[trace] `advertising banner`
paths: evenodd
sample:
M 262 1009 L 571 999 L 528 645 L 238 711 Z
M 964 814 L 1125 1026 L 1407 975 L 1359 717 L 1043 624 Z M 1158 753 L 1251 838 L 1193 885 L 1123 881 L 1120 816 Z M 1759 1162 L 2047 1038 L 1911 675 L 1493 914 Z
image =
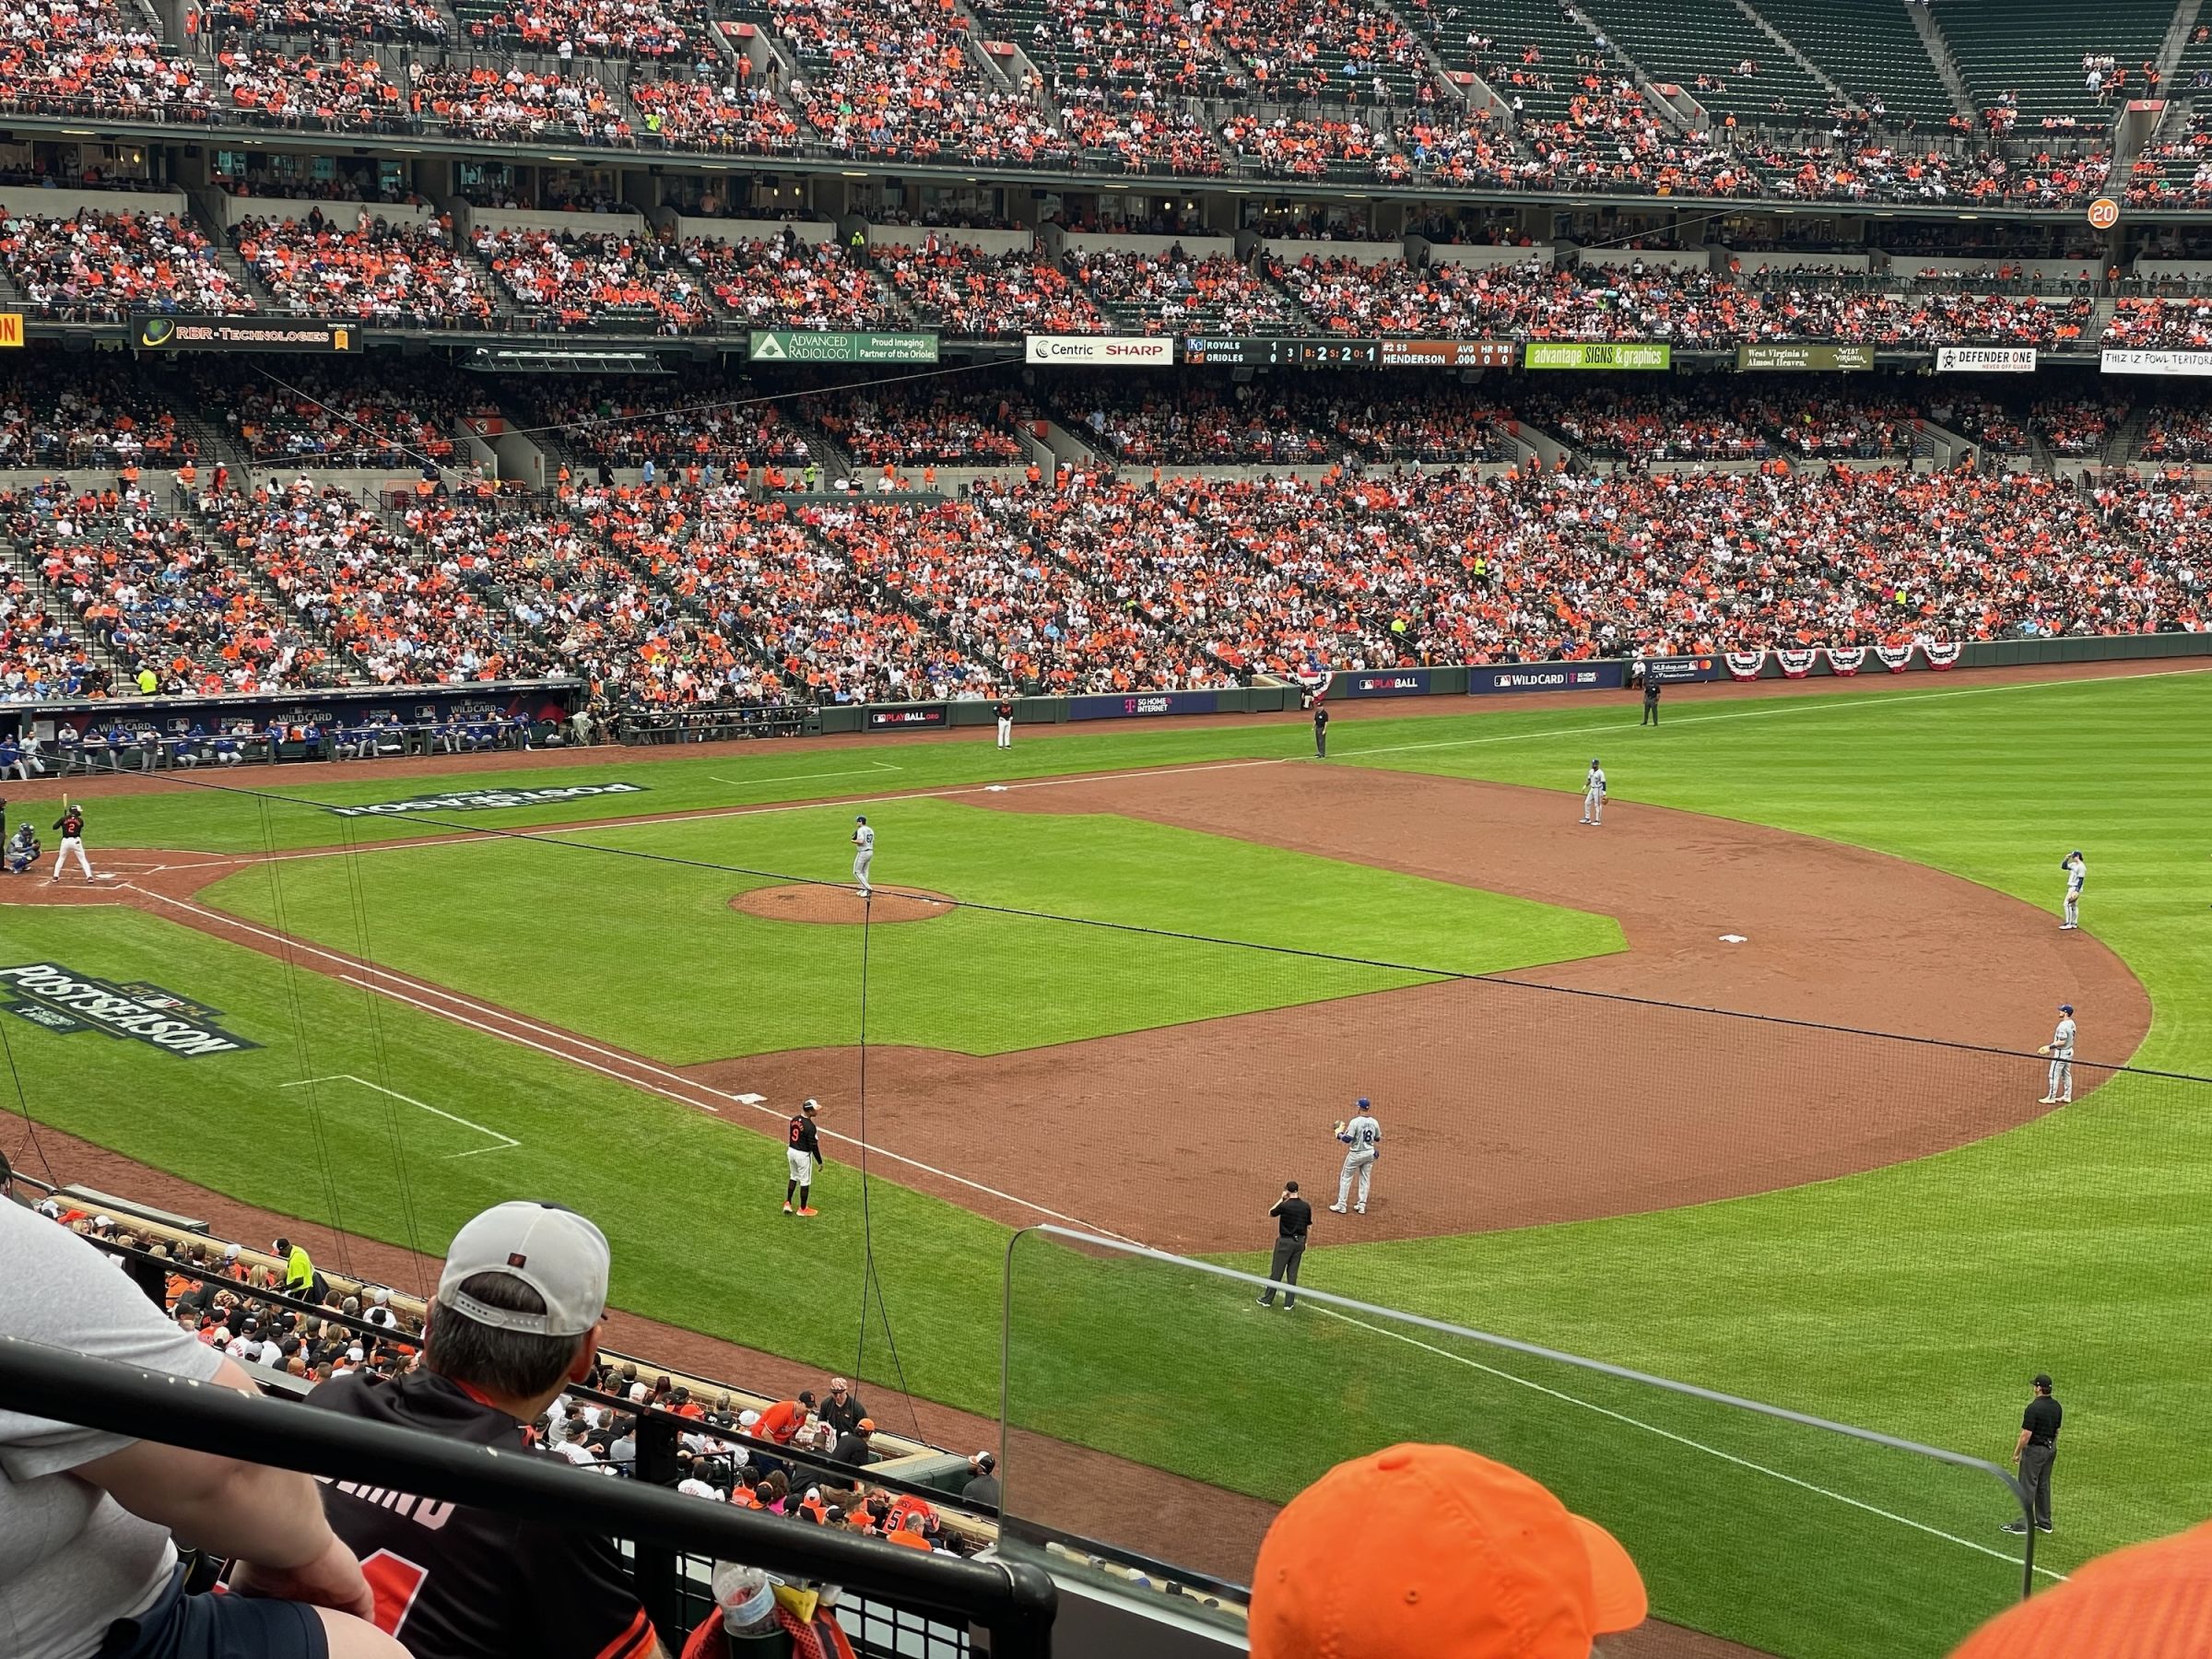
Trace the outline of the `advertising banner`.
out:
M 1524 367 L 1529 370 L 1617 370 L 1664 371 L 1671 368 L 1671 344 L 1644 342 L 1613 343 L 1552 342 L 1532 341 L 1524 345 Z
M 949 723 L 948 704 L 937 702 L 917 704 L 869 707 L 865 712 L 865 729 L 871 731 L 892 731 L 947 726 Z
M 2212 376 L 2212 351 L 2160 349 L 2108 349 L 2100 353 L 2100 371 L 2104 373 L 2202 377 Z
M 282 317 L 220 317 L 141 313 L 132 317 L 131 342 L 141 349 L 173 351 L 183 350 L 357 352 L 362 349 L 360 325 L 347 322 L 324 322 Z
M 2036 347 L 1945 346 L 1937 348 L 1936 367 L 1937 372 L 1971 372 L 2033 373 L 2038 367 L 2039 353 Z
M 538 788 L 494 789 L 468 789 L 366 805 L 322 805 L 324 811 L 342 818 L 385 817 L 512 808 L 602 796 L 627 795 L 648 792 L 646 786 L 617 782 Z M 435 710 L 419 717 L 435 717 Z
M 24 317 L 22 312 L 0 312 L 0 348 L 21 348 L 25 343 Z
M 787 361 L 809 363 L 876 363 L 934 362 L 939 360 L 938 335 L 926 333 L 873 333 L 805 330 L 780 331 L 752 331 L 749 335 L 748 359 L 754 361 Z
M 1655 678 L 1663 684 L 1687 683 L 1717 680 L 1724 671 L 1719 658 L 1705 656 L 1646 659 L 1641 664 L 1641 676 Z M 1632 673 L 1631 678 L 1640 677 Z
M 1377 697 L 1429 694 L 1432 689 L 1432 670 L 1425 668 L 1359 671 L 1338 671 L 1330 681 L 1330 695 L 1345 697 Z
M 1154 366 L 1169 364 L 1174 360 L 1174 341 L 1165 336 L 1030 335 L 1025 337 L 1025 361 L 1031 364 L 1068 364 L 1124 366 Z
M 1068 717 L 1074 720 L 1212 713 L 1218 712 L 1219 697 L 1213 689 L 1077 696 L 1068 700 Z
M 1625 685 L 1626 665 L 1615 658 L 1593 662 L 1576 663 L 1498 665 L 1468 667 L 1467 691 L 1471 695 L 1620 688 Z
M 1871 371 L 1875 365 L 1875 347 L 1863 345 L 1818 345 L 1749 344 L 1737 347 L 1737 371 Z
M 1511 340 L 1386 338 L 1380 340 L 1380 360 L 1383 366 L 1425 366 L 1443 368 L 1477 367 L 1509 369 L 1516 364 L 1520 348 Z

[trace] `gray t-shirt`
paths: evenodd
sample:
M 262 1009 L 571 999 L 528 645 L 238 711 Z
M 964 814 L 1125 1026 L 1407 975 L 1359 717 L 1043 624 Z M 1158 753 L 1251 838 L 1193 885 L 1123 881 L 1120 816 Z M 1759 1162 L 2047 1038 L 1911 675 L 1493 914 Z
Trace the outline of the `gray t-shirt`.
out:
M 167 1529 L 132 1515 L 104 1492 L 67 1472 L 131 1445 L 131 1439 L 0 1409 L 0 1653 L 14 1659 L 90 1659 L 112 1620 L 143 1611 L 166 1585 L 177 1558 Z M 29 1209 L 0 1202 L 0 1335 L 204 1382 L 215 1375 L 222 1357 L 176 1327 L 103 1255 L 64 1228 Z

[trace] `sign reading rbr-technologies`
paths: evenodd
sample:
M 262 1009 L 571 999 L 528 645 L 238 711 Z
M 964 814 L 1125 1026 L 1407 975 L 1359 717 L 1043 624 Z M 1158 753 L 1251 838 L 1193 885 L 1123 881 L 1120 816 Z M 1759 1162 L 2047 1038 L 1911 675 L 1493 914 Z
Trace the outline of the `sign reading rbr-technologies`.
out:
M 58 1033 L 90 1030 L 141 1042 L 185 1059 L 253 1050 L 261 1046 L 217 1025 L 220 1012 L 145 982 L 114 982 L 84 974 L 53 962 L 0 967 L 0 994 L 9 1014 Z
M 1671 369 L 1671 343 L 1649 342 L 1596 343 L 1533 341 L 1524 344 L 1524 367 L 1528 370 L 1609 370 L 1664 371 Z
M 528 789 L 471 789 L 367 805 L 322 805 L 324 811 L 340 817 L 401 817 L 417 814 L 491 810 L 535 806 L 603 796 L 633 794 L 647 792 L 647 786 L 618 782 Z
M 747 356 L 751 361 L 787 361 L 806 363 L 884 363 L 936 362 L 939 357 L 939 336 L 933 333 L 871 333 L 799 330 L 750 332 Z

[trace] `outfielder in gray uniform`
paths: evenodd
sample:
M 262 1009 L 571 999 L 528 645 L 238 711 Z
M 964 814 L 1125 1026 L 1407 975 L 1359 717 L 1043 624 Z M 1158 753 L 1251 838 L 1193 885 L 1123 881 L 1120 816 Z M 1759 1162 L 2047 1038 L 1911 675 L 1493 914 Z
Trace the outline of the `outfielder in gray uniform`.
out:
M 2086 864 L 2082 852 L 2076 849 L 2061 863 L 2066 877 L 2062 930 L 2078 930 L 2078 906 L 2086 877 Z
M 1368 1099 L 1359 1099 L 1355 1116 L 1336 1127 L 1335 1137 L 1348 1147 L 1340 1173 L 1339 1188 L 1336 1203 L 1330 1206 L 1334 1213 L 1345 1214 L 1355 1174 L 1358 1180 L 1357 1213 L 1366 1213 L 1373 1164 L 1380 1155 L 1381 1126 L 1371 1112 Z
M 1606 778 L 1598 760 L 1594 758 L 1586 776 L 1582 823 L 1591 825 L 1601 825 L 1603 809 L 1607 793 Z
M 2072 1091 L 2072 1062 L 2077 1030 L 2072 1005 L 2060 1005 L 2061 1016 L 2050 1042 L 2041 1047 L 2040 1053 L 2050 1057 L 2047 1092 L 2039 1104 L 2070 1103 Z

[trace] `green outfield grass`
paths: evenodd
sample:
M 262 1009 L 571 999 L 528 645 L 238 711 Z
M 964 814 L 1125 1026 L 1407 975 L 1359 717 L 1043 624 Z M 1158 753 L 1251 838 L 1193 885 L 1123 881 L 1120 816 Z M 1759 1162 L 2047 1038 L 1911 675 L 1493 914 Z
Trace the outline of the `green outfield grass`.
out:
M 856 1041 L 860 1011 L 862 930 L 768 920 L 731 911 L 732 896 L 771 881 L 700 865 L 723 865 L 822 881 L 849 880 L 851 811 L 823 807 L 592 830 L 554 843 L 493 840 L 265 864 L 209 888 L 205 902 L 333 945 L 676 1064 Z M 962 900 L 1463 972 L 1483 972 L 1616 950 L 1623 944 L 1613 920 L 1234 840 L 1113 818 L 1000 814 L 952 801 L 916 799 L 876 806 L 877 879 L 957 895 Z M 1106 929 L 1078 934 L 1063 924 L 965 907 L 939 920 L 874 930 L 871 982 L 881 986 L 870 1041 L 990 1053 L 1422 982 L 1422 976 L 1333 962 L 1253 971 L 1266 959 L 1187 939 Z M 618 848 L 685 863 L 612 857 L 593 848 Z M 580 947 L 605 971 L 581 971 Z
M 2053 1564 L 2204 1518 L 2211 1467 L 2189 1410 L 2212 1355 L 2200 1265 L 2212 1247 L 2212 1093 L 2200 1086 L 2125 1080 L 2076 1111 L 1918 1164 L 1758 1198 L 1578 1226 L 1315 1253 L 1308 1282 L 2001 1459 L 2033 1369 L 2052 1369 L 2068 1406 Z M 1402 1432 L 1461 1439 L 1525 1462 L 1625 1535 L 1652 1569 L 1660 1612 L 1791 1654 L 1932 1652 L 1990 1596 L 1990 1559 L 1724 1459 L 1722 1452 L 1971 1540 L 2003 1543 L 1971 1488 L 1927 1486 L 1783 1433 L 1555 1376 L 1559 1399 L 1514 1387 L 1469 1360 L 1276 1316 L 1074 1260 L 1035 1266 L 1052 1317 L 1031 1326 L 1028 1418 L 1038 1428 L 1279 1499 L 1337 1457 Z M 159 982 L 287 1033 L 260 1054 L 185 1063 L 103 1038 L 10 1028 L 38 1112 L 63 1126 L 271 1208 L 327 1218 L 330 1204 L 279 1082 L 350 1071 L 518 1137 L 520 1149 L 437 1158 L 459 1132 L 440 1123 L 406 1166 L 418 1236 L 431 1249 L 485 1198 L 525 1190 L 572 1201 L 610 1221 L 623 1305 L 827 1365 L 852 1362 L 858 1236 L 847 1205 L 805 1241 L 728 1197 L 775 1179 L 773 1147 L 671 1103 L 382 1005 L 380 1018 L 345 988 L 123 912 L 7 912 L 6 956 Z M 1709 703 L 1677 691 L 1656 732 L 1618 705 L 1339 724 L 1331 760 L 1572 789 L 1596 752 L 1627 814 L 1646 800 L 1881 848 L 2056 909 L 2058 856 L 2079 844 L 2091 861 L 2085 921 L 2142 975 L 2157 1007 L 2144 1064 L 2212 1072 L 2212 787 L 2199 764 L 2212 676 L 2008 686 L 1932 678 L 1889 693 Z M 304 860 L 228 882 L 217 900 L 488 996 L 674 1058 L 850 1038 L 832 1022 L 758 1004 L 759 984 L 818 985 L 858 935 L 749 922 L 724 905 L 742 879 L 538 845 L 394 851 L 351 862 Z M 1119 820 L 989 817 L 954 802 L 883 803 L 883 877 L 1042 910 L 1462 970 L 1613 947 L 1609 923 Z M 1304 753 L 1302 723 L 1084 734 L 996 751 L 979 740 L 641 764 L 609 753 L 511 782 L 637 780 L 647 795 L 454 819 L 470 827 L 963 786 L 1004 778 Z M 896 1040 L 976 1050 L 1223 1010 L 1138 984 L 1159 959 L 1129 958 L 1126 935 L 1058 928 L 1041 960 L 1026 924 L 977 916 L 879 932 Z M 877 1253 L 909 1380 L 921 1394 L 994 1410 L 998 1228 L 883 1182 L 900 1247 Z M 426 831 L 195 792 L 99 802 L 100 843 L 253 850 Z M 849 808 L 582 832 L 562 838 L 836 878 Z M 335 1190 L 347 1225 L 406 1242 L 390 1135 L 340 1123 L 335 1095 L 321 1112 L 359 1166 Z M 1013 1030 L 943 990 L 947 976 L 1005 971 L 1046 986 L 1047 1023 Z M 453 787 L 394 769 L 330 797 L 379 801 Z M 741 1042 L 701 1044 L 684 1026 L 718 1003 Z M 1122 1013 L 1083 1006 L 1086 973 L 1125 989 Z M 293 1050 L 293 995 L 319 1036 Z M 1953 1572 L 1976 1594 L 1946 1603 Z

